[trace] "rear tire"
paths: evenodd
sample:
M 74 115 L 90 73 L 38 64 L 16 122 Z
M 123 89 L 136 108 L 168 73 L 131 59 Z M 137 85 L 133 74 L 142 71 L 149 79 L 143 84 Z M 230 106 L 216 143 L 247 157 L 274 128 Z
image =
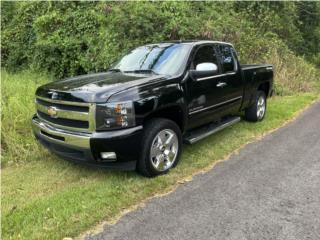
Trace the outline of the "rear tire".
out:
M 267 104 L 266 99 L 266 94 L 262 91 L 257 91 L 253 105 L 245 109 L 245 116 L 246 120 L 253 122 L 262 121 L 265 116 Z
M 170 120 L 162 118 L 155 118 L 148 121 L 144 128 L 141 149 L 141 155 L 137 165 L 137 169 L 139 173 L 147 177 L 154 177 L 158 175 L 166 173 L 172 168 L 176 166 L 179 160 L 181 152 L 182 142 L 182 135 L 180 129 L 176 123 Z

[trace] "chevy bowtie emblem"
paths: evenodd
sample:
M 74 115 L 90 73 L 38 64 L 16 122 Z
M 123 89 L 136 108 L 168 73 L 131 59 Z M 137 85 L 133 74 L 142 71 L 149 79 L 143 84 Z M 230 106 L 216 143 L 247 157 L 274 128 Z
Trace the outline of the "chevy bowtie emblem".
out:
M 55 107 L 49 107 L 47 113 L 48 111 L 48 115 L 53 118 L 56 118 L 57 116 L 57 108 Z

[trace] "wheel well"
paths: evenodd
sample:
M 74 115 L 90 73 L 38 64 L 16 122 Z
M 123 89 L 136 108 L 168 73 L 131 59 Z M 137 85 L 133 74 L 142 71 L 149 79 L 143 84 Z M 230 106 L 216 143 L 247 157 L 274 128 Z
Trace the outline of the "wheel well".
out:
M 169 107 L 158 110 L 157 111 L 152 113 L 145 118 L 143 122 L 144 125 L 148 120 L 149 120 L 153 118 L 164 118 L 169 119 L 176 123 L 179 127 L 181 131 L 182 132 L 183 132 L 184 126 L 184 116 L 183 112 L 181 108 L 177 106 L 171 106 L 173 107 Z
M 264 83 L 260 85 L 259 84 L 258 90 L 260 91 L 264 91 L 266 95 L 266 97 L 268 97 L 270 86 L 269 82 L 265 82 L 267 83 Z

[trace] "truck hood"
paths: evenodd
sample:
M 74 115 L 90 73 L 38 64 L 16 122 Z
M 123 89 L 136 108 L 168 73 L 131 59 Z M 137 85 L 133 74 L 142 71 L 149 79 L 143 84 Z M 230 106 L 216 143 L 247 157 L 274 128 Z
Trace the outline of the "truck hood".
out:
M 109 72 L 104 73 L 92 74 L 65 79 L 58 81 L 51 82 L 38 88 L 36 92 L 37 96 L 56 100 L 67 101 L 97 103 L 106 102 L 110 96 L 121 91 L 134 87 L 147 85 L 168 78 L 164 75 L 144 74 L 128 74 Z

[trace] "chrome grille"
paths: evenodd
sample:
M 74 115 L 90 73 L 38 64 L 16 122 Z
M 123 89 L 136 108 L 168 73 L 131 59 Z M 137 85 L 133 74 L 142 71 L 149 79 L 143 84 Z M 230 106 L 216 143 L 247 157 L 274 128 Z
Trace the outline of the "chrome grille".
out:
M 91 103 L 84 103 L 54 100 L 40 97 L 36 97 L 36 104 L 37 116 L 43 121 L 55 127 L 62 129 L 77 131 L 86 132 L 92 132 L 95 128 L 95 104 Z

